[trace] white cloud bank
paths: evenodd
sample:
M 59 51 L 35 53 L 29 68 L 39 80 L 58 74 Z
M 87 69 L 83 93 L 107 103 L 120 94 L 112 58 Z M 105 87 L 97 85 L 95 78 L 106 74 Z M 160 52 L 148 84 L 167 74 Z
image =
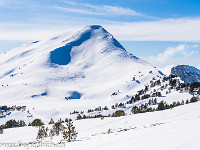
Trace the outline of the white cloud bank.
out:
M 127 41 L 177 41 L 200 42 L 200 18 L 180 18 L 178 19 L 167 19 L 159 21 L 141 22 L 124 23 L 116 25 L 115 24 L 108 26 L 110 32 L 115 34 L 120 40 Z
M 86 23 L 88 24 L 99 24 L 100 21 L 102 26 L 104 27 L 120 41 L 172 41 L 195 42 L 200 42 L 200 18 L 182 18 L 180 19 L 167 19 L 160 21 L 138 22 L 125 23 L 119 22 L 111 22 L 101 21 L 95 20 L 94 22 L 90 21 L 80 22 L 74 22 L 75 26 L 79 25 L 79 27 L 83 27 Z M 42 25 L 38 24 L 34 26 L 35 25 L 31 25 L 23 24 L 19 24 L 19 25 L 11 23 L 7 24 L 3 23 L 0 24 L 0 40 L 38 40 L 47 38 L 51 35 L 54 35 L 55 33 L 59 33 L 71 30 L 72 26 L 73 25 L 67 26 L 67 21 L 59 24 L 49 24 Z M 23 26 L 26 30 L 22 28 Z M 45 27 L 48 26 L 48 29 Z M 73 29 L 74 32 L 74 26 Z
M 181 44 L 175 47 L 169 47 L 162 53 L 160 53 L 156 56 L 151 56 L 150 59 L 152 61 L 154 61 L 158 63 L 164 63 L 173 57 L 174 55 L 179 54 L 184 54 L 185 56 L 190 55 L 192 55 L 190 54 L 194 52 L 193 51 L 189 52 L 188 53 L 187 48 L 189 48 L 189 46 L 185 44 Z
M 65 1 L 66 6 L 58 7 L 54 7 L 57 9 L 63 10 L 63 11 L 79 13 L 83 14 L 94 15 L 112 16 L 119 16 L 123 15 L 134 16 L 145 16 L 141 13 L 137 12 L 136 11 L 129 8 L 125 8 L 117 6 L 99 5 L 93 5 L 89 4 L 77 3 Z
M 161 53 L 157 54 L 158 55 L 152 54 L 152 56 L 145 57 L 145 61 L 146 60 L 152 64 L 162 67 L 162 66 L 166 66 L 167 67 L 162 70 L 167 70 L 172 66 L 178 65 L 185 64 L 196 66 L 197 66 L 199 61 L 200 55 L 199 46 L 197 45 L 180 44 L 174 47 L 169 47 Z

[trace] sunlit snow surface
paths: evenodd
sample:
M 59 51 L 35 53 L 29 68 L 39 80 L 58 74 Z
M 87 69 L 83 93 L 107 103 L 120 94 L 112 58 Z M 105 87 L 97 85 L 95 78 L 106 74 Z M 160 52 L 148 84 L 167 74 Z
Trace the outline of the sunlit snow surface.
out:
M 72 117 L 73 120 L 77 115 L 68 115 L 73 111 L 86 111 L 101 106 L 108 106 L 109 110 L 95 113 L 101 113 L 106 116 L 116 110 L 111 110 L 110 106 L 116 103 L 125 102 L 128 100 L 154 78 L 154 80 L 161 79 L 164 75 L 155 67 L 127 52 L 113 36 L 100 26 L 96 25 L 87 27 L 73 35 L 62 35 L 43 41 L 38 41 L 26 44 L 0 55 L 0 105 L 16 106 L 27 106 L 28 112 L 15 111 L 5 118 L 0 118 L 1 124 L 11 119 L 24 120 L 27 124 L 36 118 L 40 118 L 47 125 L 51 117 L 56 121 L 60 118 Z M 81 120 L 74 122 L 76 129 L 79 133 L 76 141 L 71 143 L 67 143 L 65 149 L 73 150 L 120 149 L 138 149 L 142 150 L 149 149 L 160 150 L 195 149 L 199 149 L 199 132 L 197 128 L 200 124 L 199 117 L 199 103 L 195 103 L 160 112 L 131 115 L 131 111 L 132 104 L 127 105 L 122 109 L 126 112 L 127 116 L 118 118 L 92 119 Z M 5 129 L 3 135 L 0 135 L 0 142 L 31 142 L 35 141 L 38 128 L 30 127 L 23 127 L 21 128 Z M 188 93 L 180 93 L 173 89 L 170 94 L 166 95 L 166 89 L 162 93 L 163 97 L 157 98 L 158 102 L 162 100 L 172 103 L 174 101 L 179 101 L 192 98 Z M 62 136 L 51 139 L 45 139 L 57 143 L 62 139 Z M 139 105 L 148 101 L 148 99 L 136 102 L 134 105 Z M 115 96 L 110 96 L 115 92 L 118 92 Z M 110 128 L 111 134 L 107 133 Z M 52 148 L 56 150 L 61 148 Z M 161 87 L 154 87 L 157 89 Z
M 126 101 L 155 76 L 161 76 L 153 66 L 127 52 L 114 37 L 103 28 L 97 25 L 93 25 L 85 28 L 73 35 L 66 35 L 64 34 L 45 41 L 34 42 L 26 44 L 0 55 L 0 97 L 1 104 L 10 106 L 15 105 L 22 106 L 26 105 L 34 117 L 49 119 L 49 117 L 61 117 L 75 110 L 86 110 L 90 108 L 107 105 L 108 107 L 117 102 Z M 111 98 L 112 93 L 119 90 L 121 93 Z M 80 94 L 71 95 L 71 91 L 75 91 Z M 137 82 L 131 80 L 136 77 Z M 153 73 L 149 73 L 151 70 Z
M 136 149 L 145 150 L 149 149 L 160 150 L 160 149 L 165 150 L 189 150 L 187 149 L 198 150 L 199 148 L 200 132 L 197 127 L 200 126 L 200 103 L 198 102 L 196 103 L 190 104 L 182 106 L 169 110 L 132 115 L 122 117 L 104 118 L 102 121 L 100 118 L 94 119 L 89 119 L 74 121 L 74 125 L 78 134 L 76 141 L 70 143 L 66 143 L 64 148 L 46 147 L 42 147 L 34 148 L 29 145 L 29 148 L 24 148 L 23 146 L 19 148 L 12 148 L 17 150 L 30 149 L 40 149 L 44 150 L 48 149 L 52 149 L 85 150 L 111 150 L 109 149 L 120 150 L 125 148 L 128 149 Z M 17 128 L 9 129 L 4 130 L 4 134 L 0 136 L 0 142 L 8 142 L 12 141 L 13 143 L 17 142 L 26 143 L 36 141 L 36 134 L 39 128 L 29 127 L 25 127 L 21 128 Z M 50 142 L 58 143 L 62 138 L 62 136 L 55 136 L 53 139 L 47 138 L 42 141 L 44 142 Z M 110 128 L 110 134 L 107 133 Z M 4 148 L 5 150 L 8 148 Z

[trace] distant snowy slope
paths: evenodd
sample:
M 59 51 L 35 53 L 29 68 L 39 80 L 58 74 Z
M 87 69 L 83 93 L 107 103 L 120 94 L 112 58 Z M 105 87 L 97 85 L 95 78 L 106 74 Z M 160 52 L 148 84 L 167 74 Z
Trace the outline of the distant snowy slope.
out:
M 177 66 L 172 68 L 171 70 L 171 74 L 177 75 L 179 77 L 186 83 L 200 82 L 200 70 L 192 66 L 184 65 L 179 65 Z
M 5 104 L 10 106 L 14 105 L 27 106 L 31 111 L 34 117 L 47 118 L 54 116 L 60 117 L 74 110 L 87 110 L 88 108 L 100 106 L 110 106 L 115 103 L 126 101 L 153 78 L 160 78 L 163 74 L 153 66 L 146 62 L 127 52 L 119 42 L 109 33 L 105 29 L 98 25 L 93 25 L 85 28 L 71 36 L 65 34 L 43 41 L 38 41 L 25 44 L 12 50 L 0 55 L 0 98 L 1 106 Z M 113 92 L 117 92 L 117 95 L 111 96 Z

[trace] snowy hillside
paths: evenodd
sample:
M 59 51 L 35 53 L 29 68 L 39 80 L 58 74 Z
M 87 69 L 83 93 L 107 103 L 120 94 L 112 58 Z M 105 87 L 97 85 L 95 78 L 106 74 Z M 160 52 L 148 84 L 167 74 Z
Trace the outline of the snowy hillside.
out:
M 125 148 L 147 149 L 162 150 L 182 149 L 198 149 L 199 133 L 195 128 L 200 124 L 199 117 L 199 106 L 200 84 L 196 84 L 192 85 L 184 83 L 185 79 L 180 75 L 184 75 L 198 72 L 194 68 L 188 67 L 180 70 L 178 66 L 171 71 L 179 77 L 173 75 L 167 76 L 150 64 L 127 52 L 119 42 L 109 33 L 102 27 L 98 25 L 91 25 L 72 35 L 68 35 L 64 34 L 44 41 L 37 41 L 25 44 L 0 55 L 0 146 L 1 150 L 1 142 L 13 143 L 20 145 L 19 149 L 28 149 L 18 143 L 28 143 L 29 146 L 43 142 L 58 144 L 64 142 L 66 146 L 62 149 L 70 149 L 74 150 L 85 149 L 121 149 Z M 76 140 L 69 141 L 63 140 L 64 130 L 68 129 L 63 127 L 69 120 L 65 118 L 71 118 L 78 133 Z M 45 129 L 45 134 L 40 134 L 42 129 Z
M 179 77 L 186 83 L 200 82 L 200 70 L 192 66 L 186 65 L 179 65 L 177 66 L 172 68 L 171 70 L 171 74 L 173 74 Z
M 160 150 L 160 149 L 165 150 L 189 150 L 187 149 L 197 150 L 199 149 L 200 131 L 197 129 L 200 124 L 200 116 L 199 118 L 200 110 L 200 102 L 186 105 L 163 111 L 155 112 L 143 113 L 139 114 L 120 117 L 104 118 L 102 121 L 100 118 L 94 119 L 79 120 L 74 122 L 75 127 L 79 134 L 75 142 L 67 143 L 66 142 L 65 147 L 52 147 L 52 149 L 58 149 L 81 150 L 109 150 L 111 149 L 120 150 L 124 148 L 129 149 L 136 149 L 145 150 L 149 149 Z M 4 134 L 0 136 L 1 142 L 11 142 L 17 143 L 19 142 L 24 143 L 36 141 L 36 135 L 38 128 L 32 127 L 24 127 L 22 128 L 5 129 Z M 27 149 L 36 149 L 37 144 L 32 144 L 13 148 L 18 150 Z M 59 136 L 60 137 L 54 137 L 53 141 L 57 142 L 63 137 Z M 41 149 L 45 150 L 50 148 L 46 146 L 42 147 L 39 146 L 37 149 Z M 52 140 L 48 138 L 43 141 L 43 143 L 48 143 Z M 1 149 L 7 149 L 5 146 Z
M 27 106 L 27 108 L 33 116 L 46 119 L 52 117 L 58 118 L 64 116 L 68 113 L 75 110 L 83 110 L 94 107 L 109 105 L 127 100 L 139 90 L 154 77 L 157 78 L 161 77 L 162 73 L 149 64 L 127 52 L 114 37 L 103 28 L 97 25 L 93 25 L 85 28 L 73 35 L 63 35 L 52 38 L 45 41 L 38 41 L 26 44 L 0 55 L 0 90 L 1 104 L 11 106 L 15 105 L 20 106 Z M 119 93 L 116 96 L 110 96 L 115 92 Z M 133 82 L 133 76 L 135 79 Z

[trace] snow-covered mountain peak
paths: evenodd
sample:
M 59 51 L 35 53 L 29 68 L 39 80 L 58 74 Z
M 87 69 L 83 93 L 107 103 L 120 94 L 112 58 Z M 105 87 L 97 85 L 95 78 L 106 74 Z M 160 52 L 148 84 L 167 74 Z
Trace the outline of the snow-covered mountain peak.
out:
M 66 65 L 72 61 L 73 61 L 72 58 L 77 61 L 78 59 L 82 59 L 83 61 L 83 55 L 85 60 L 85 55 L 90 56 L 92 56 L 86 61 L 90 61 L 97 57 L 99 57 L 95 59 L 101 60 L 100 59 L 108 55 L 112 55 L 115 57 L 121 57 L 121 58 L 125 57 L 125 59 L 129 58 L 134 59 L 138 59 L 138 58 L 127 52 L 121 44 L 108 32 L 102 27 L 98 25 L 90 25 L 92 26 L 88 26 L 76 33 L 72 36 L 66 40 L 63 41 L 64 45 L 64 46 L 58 48 L 52 51 L 51 50 L 50 60 L 53 64 L 62 65 Z M 103 55 L 104 52 L 107 55 Z
M 71 45 L 71 43 L 77 45 L 86 41 L 91 38 L 94 39 L 98 40 L 97 42 L 107 41 L 107 44 L 112 44 L 117 47 L 123 50 L 125 50 L 121 44 L 107 31 L 101 26 L 99 25 L 91 25 L 86 27 L 85 27 L 81 30 L 76 33 L 72 36 L 66 40 L 64 42 L 68 44 L 70 43 Z M 94 42 L 93 44 L 95 44 Z
M 126 51 L 120 43 L 108 32 L 103 27 L 96 25 L 92 25 L 84 28 L 71 36 L 64 34 L 47 40 L 28 43 L 14 49 L 4 54 L 0 55 L 0 95 L 2 104 L 13 105 L 25 105 L 28 107 L 36 108 L 35 115 L 41 112 L 54 112 L 54 115 L 65 114 L 74 110 L 81 110 L 93 107 L 107 105 L 107 106 L 125 101 L 144 87 L 150 80 L 162 78 L 162 74 L 155 68 L 151 65 Z M 52 114 L 45 114 L 47 118 Z M 118 94 L 111 96 L 114 93 Z

